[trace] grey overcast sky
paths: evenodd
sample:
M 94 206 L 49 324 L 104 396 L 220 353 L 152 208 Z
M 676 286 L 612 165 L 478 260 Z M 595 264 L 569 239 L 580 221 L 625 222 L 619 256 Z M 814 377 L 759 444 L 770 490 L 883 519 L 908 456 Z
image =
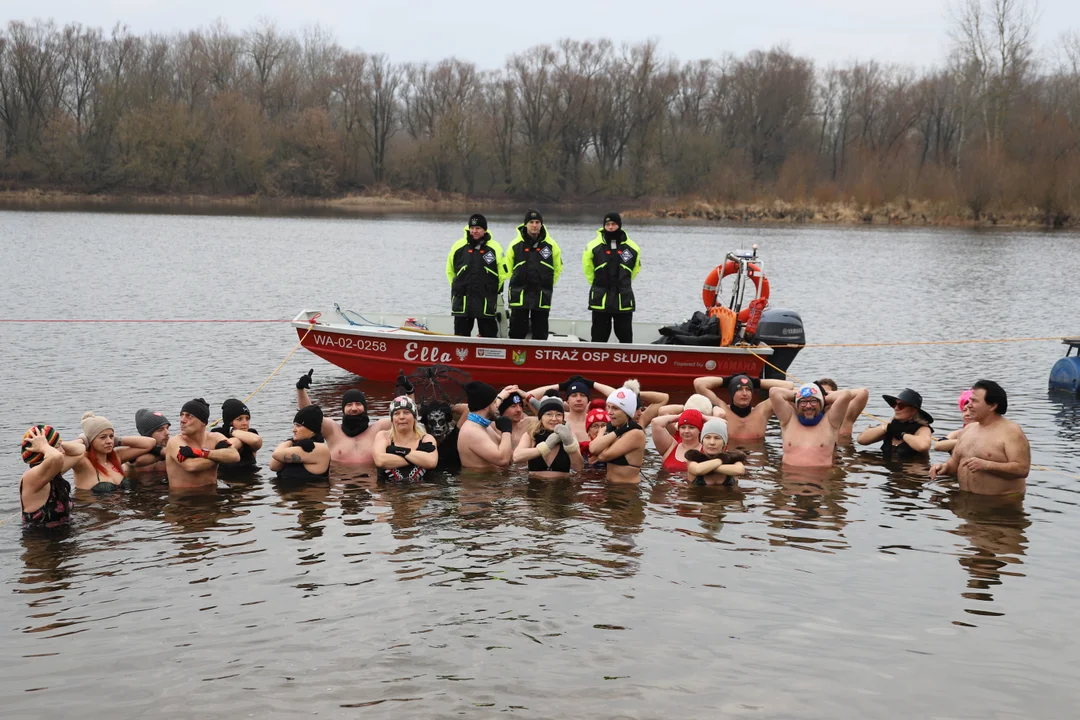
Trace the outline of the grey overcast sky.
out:
M 411 1 L 323 0 L 0 0 L 0 20 L 50 18 L 62 25 L 74 21 L 107 29 L 119 21 L 139 35 L 150 31 L 166 33 L 208 25 L 220 18 L 235 31 L 246 30 L 266 18 L 283 30 L 296 31 L 316 23 L 330 29 L 344 48 L 387 53 L 393 61 L 435 61 L 454 56 L 474 62 L 482 69 L 500 68 L 510 54 L 540 43 L 567 37 L 579 40 L 608 37 L 617 43 L 657 39 L 662 50 L 682 60 L 712 58 L 782 45 L 823 65 L 870 58 L 919 66 L 939 63 L 946 57 L 949 40 L 948 0 L 713 0 L 545 0 L 526 2 L 507 0 Z M 1036 40 L 1039 49 L 1049 54 L 1063 32 L 1080 30 L 1080 0 L 1041 0 Z

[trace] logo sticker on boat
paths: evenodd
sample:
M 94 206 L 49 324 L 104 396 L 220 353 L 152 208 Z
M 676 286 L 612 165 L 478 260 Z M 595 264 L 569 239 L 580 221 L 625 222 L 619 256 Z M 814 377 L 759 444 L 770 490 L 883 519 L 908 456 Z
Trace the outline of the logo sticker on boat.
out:
M 716 362 L 713 360 L 708 360 L 705 364 L 705 369 L 711 371 L 716 369 Z
M 495 359 L 502 360 L 506 360 L 506 350 L 501 348 L 487 348 L 477 347 L 475 353 L 477 358 Z
M 527 354 L 527 350 L 512 350 L 512 359 L 515 365 L 522 365 L 526 362 Z
M 463 347 L 457 347 L 456 350 L 456 354 L 459 362 L 463 362 L 467 358 L 468 354 L 468 349 Z

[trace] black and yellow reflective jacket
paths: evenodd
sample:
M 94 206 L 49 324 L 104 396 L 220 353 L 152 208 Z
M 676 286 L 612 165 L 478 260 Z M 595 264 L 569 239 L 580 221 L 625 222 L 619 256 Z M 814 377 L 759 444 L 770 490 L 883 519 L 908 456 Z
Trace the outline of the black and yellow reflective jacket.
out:
M 614 247 L 609 240 L 605 238 L 603 229 L 599 229 L 595 238 L 585 246 L 582 263 L 586 280 L 590 284 L 589 299 L 590 310 L 612 313 L 634 312 L 635 301 L 631 283 L 641 269 L 640 249 L 622 230 L 618 230 Z
M 487 233 L 478 243 L 472 239 L 466 226 L 464 237 L 455 242 L 450 251 L 446 263 L 446 274 L 451 287 L 452 305 L 451 310 L 453 314 L 475 317 L 490 317 L 496 315 L 496 302 L 505 278 L 501 246 Z
M 504 261 L 504 275 L 509 278 L 508 289 L 508 306 L 532 309 L 550 309 L 553 289 L 562 271 L 561 249 L 548 233 L 546 227 L 541 226 L 539 237 L 535 242 L 528 234 L 526 227 L 523 223 L 517 229 L 517 236 L 508 246 Z

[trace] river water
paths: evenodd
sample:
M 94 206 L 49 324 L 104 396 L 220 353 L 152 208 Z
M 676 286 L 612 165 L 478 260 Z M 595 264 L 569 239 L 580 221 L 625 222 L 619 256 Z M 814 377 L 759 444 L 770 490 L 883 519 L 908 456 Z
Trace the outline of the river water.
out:
M 329 486 L 289 489 L 263 474 L 221 485 L 211 496 L 173 496 L 154 482 L 107 498 L 77 493 L 74 526 L 53 535 L 23 534 L 18 521 L 19 436 L 31 422 L 47 421 L 74 438 L 82 412 L 93 409 L 131 435 L 137 407 L 163 408 L 175 423 L 184 400 L 203 395 L 217 409 L 226 397 L 248 395 L 281 362 L 298 338 L 287 324 L 21 324 L 0 322 L 0 437 L 6 438 L 0 498 L 0 619 L 0 700 L 5 718 L 104 717 L 490 717 L 509 711 L 524 717 L 655 718 L 1071 717 L 1079 700 L 1080 584 L 1076 572 L 1080 405 L 1046 392 L 1046 377 L 1063 348 L 1058 342 L 807 349 L 790 369 L 798 378 L 835 377 L 842 385 L 871 387 L 870 413 L 888 416 L 881 395 L 909 386 L 921 391 L 941 433 L 960 425 L 956 396 L 978 377 L 996 379 L 1010 392 L 1009 416 L 1026 428 L 1036 464 L 1024 502 L 1001 505 L 926 482 L 924 465 L 886 466 L 872 450 L 842 449 L 839 469 L 817 484 L 779 471 L 779 431 L 751 451 L 751 469 L 738 492 L 670 483 L 653 452 L 640 487 L 613 487 L 592 476 L 578 482 L 531 482 L 522 471 L 443 477 L 415 487 L 378 487 L 370 477 L 337 473 Z M 435 216 L 329 219 L 0 212 L 3 319 L 280 319 L 337 302 L 354 311 L 444 312 L 448 301 L 442 266 L 464 218 Z M 699 307 L 702 278 L 727 250 L 759 243 L 773 287 L 772 304 L 801 311 L 810 343 L 967 339 L 1079 334 L 1075 279 L 1080 271 L 1080 236 L 1037 232 L 875 228 L 753 227 L 627 223 L 644 256 L 638 289 L 641 320 L 675 322 Z M 383 415 L 391 388 L 369 385 L 301 350 L 249 404 L 269 447 L 289 434 L 296 376 L 315 367 L 314 397 L 330 409 L 348 386 L 366 389 Z M 555 316 L 587 318 L 579 258 L 594 222 L 548 218 L 567 265 L 555 297 Z M 516 218 L 492 218 L 492 233 L 505 245 Z

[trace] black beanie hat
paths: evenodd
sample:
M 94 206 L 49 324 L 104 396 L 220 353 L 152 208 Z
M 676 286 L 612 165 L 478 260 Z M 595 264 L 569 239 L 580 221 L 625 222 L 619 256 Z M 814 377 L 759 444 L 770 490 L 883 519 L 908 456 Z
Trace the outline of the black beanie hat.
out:
M 235 419 L 246 414 L 250 417 L 250 410 L 240 399 L 230 398 L 223 403 L 221 409 L 223 427 L 229 428 Z
M 496 398 L 498 394 L 495 388 L 486 383 L 478 381 L 471 381 L 464 386 L 468 401 L 468 407 L 471 412 L 475 412 L 486 408 L 492 404 Z
M 146 408 L 142 408 L 136 411 L 135 417 L 136 427 L 140 435 L 149 437 L 160 427 L 170 424 L 167 418 L 160 411 L 152 411 Z
M 621 215 L 616 212 L 609 212 L 604 217 L 604 224 L 607 224 L 608 222 L 612 222 L 616 223 L 621 230 L 622 224 Z
M 532 209 L 527 210 L 525 215 L 524 222 L 527 223 L 533 220 L 538 220 L 543 224 L 543 218 L 541 214 L 538 210 Z
M 515 392 L 510 394 L 499 404 L 498 411 L 500 415 L 505 413 L 513 404 L 523 404 L 523 399 L 520 393 Z
M 542 400 L 537 410 L 537 417 L 542 418 L 545 413 L 554 411 L 561 412 L 565 412 L 565 407 L 562 399 L 556 395 L 552 396 L 545 396 Z
M 293 423 L 301 425 L 317 435 L 321 432 L 323 417 L 323 413 L 320 407 L 316 405 L 309 405 L 299 410 L 295 415 Z
M 189 414 L 199 420 L 204 424 L 208 423 L 210 414 L 210 405 L 202 398 L 196 398 L 185 403 L 182 407 L 181 412 Z
M 368 410 L 368 402 L 365 395 L 362 391 L 355 389 L 350 389 L 343 394 L 341 404 L 343 410 L 347 404 L 358 402 L 363 404 L 365 414 Z
M 488 229 L 488 225 L 486 217 L 483 215 L 478 213 L 471 216 L 468 223 L 469 227 L 479 226 L 486 230 Z

